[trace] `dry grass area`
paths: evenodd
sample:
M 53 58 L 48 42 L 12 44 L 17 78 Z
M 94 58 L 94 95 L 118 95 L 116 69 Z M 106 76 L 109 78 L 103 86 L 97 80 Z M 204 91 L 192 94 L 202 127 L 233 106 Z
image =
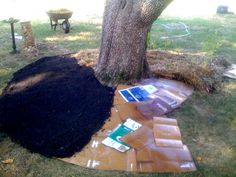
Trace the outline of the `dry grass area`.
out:
M 222 75 L 224 71 L 229 64 L 224 58 L 214 58 L 207 61 L 203 55 L 197 54 L 179 53 L 171 51 L 166 51 L 150 50 L 147 54 L 148 61 L 150 66 L 151 73 L 158 77 L 162 77 L 174 79 L 185 82 L 193 86 L 197 89 L 201 91 L 211 92 L 219 88 L 223 82 Z
M 226 67 L 230 64 L 223 58 L 214 58 L 210 60 L 206 60 L 204 56 L 200 54 L 179 53 L 172 51 L 152 50 L 148 50 L 147 55 L 148 62 L 150 67 L 150 74 L 156 77 L 161 77 L 179 80 L 189 84 L 193 86 L 198 90 L 206 92 L 211 92 L 218 89 L 223 81 L 222 74 Z M 99 54 L 99 49 L 90 49 L 81 51 L 71 55 L 78 59 L 79 64 L 94 67 L 96 66 L 96 60 Z
M 78 61 L 79 64 L 82 65 L 88 66 L 94 68 L 96 66 L 96 62 L 99 55 L 99 50 L 97 49 L 86 49 L 88 50 L 83 50 L 76 52 L 78 53 L 72 54 L 72 57 L 75 57 Z

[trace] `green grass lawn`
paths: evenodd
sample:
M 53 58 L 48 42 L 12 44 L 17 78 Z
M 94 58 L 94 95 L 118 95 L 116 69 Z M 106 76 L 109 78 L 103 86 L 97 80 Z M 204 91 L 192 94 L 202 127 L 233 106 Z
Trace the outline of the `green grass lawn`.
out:
M 72 22 L 71 21 L 71 26 L 72 28 L 68 34 L 65 34 L 63 30 L 60 26 L 57 26 L 57 30 L 56 31 L 50 30 L 50 26 L 48 21 L 34 21 L 32 23 L 35 36 L 39 41 L 43 40 L 48 42 L 55 43 L 59 46 L 63 48 L 67 47 L 66 48 L 74 52 L 81 49 L 98 48 L 99 44 L 100 44 L 100 40 L 101 24 L 84 23 Z
M 0 161 L 9 158 L 14 158 L 14 163 L 7 165 L 0 163 L 0 176 L 18 176 L 22 177 L 29 176 L 55 177 L 64 176 L 105 176 L 109 177 L 114 176 L 132 176 L 136 177 L 147 176 L 192 176 L 221 177 L 225 176 L 234 177 L 236 176 L 236 105 L 236 80 L 225 79 L 222 89 L 211 94 L 201 93 L 197 91 L 178 109 L 173 112 L 169 116 L 177 118 L 183 138 L 184 143 L 188 146 L 192 154 L 198 170 L 196 172 L 177 174 L 139 174 L 122 172 L 102 171 L 88 169 L 66 163 L 59 160 L 46 158 L 40 155 L 28 152 L 27 150 L 14 143 L 5 135 L 0 132 Z M 213 57 L 223 57 L 232 63 L 236 63 L 236 16 L 228 15 L 226 16 L 215 16 L 211 18 L 205 19 L 196 18 L 192 19 L 185 19 L 169 17 L 162 17 L 154 23 L 150 35 L 149 48 L 155 48 L 165 50 L 167 49 L 181 52 L 200 53 L 205 56 L 206 60 L 210 60 Z M 67 52 L 75 52 L 79 50 L 90 48 L 98 48 L 100 43 L 101 28 L 101 24 L 95 24 L 72 22 L 72 28 L 70 34 L 64 34 L 61 28 L 56 31 L 50 31 L 49 21 L 33 21 L 32 24 L 36 40 L 39 43 L 54 46 L 53 50 L 46 48 L 41 55 L 45 56 L 50 55 L 55 55 Z M 11 42 L 9 28 L 9 24 L 0 22 L 0 88 L 1 91 L 9 80 L 15 71 L 29 63 L 35 61 L 37 57 L 28 58 L 22 54 L 10 55 L 11 47 Z M 182 30 L 167 30 L 162 26 L 180 22 L 185 22 L 191 35 L 186 37 L 163 39 L 162 36 L 170 36 L 182 34 Z M 16 32 L 20 34 L 20 26 L 16 23 Z M 17 40 L 17 45 L 20 50 L 21 42 Z

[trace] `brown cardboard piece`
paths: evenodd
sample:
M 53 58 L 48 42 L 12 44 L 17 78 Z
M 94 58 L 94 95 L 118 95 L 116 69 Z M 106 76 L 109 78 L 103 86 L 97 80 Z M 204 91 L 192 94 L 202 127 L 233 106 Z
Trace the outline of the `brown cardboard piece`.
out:
M 154 137 L 164 139 L 172 139 L 181 140 L 181 136 L 180 131 L 178 126 L 165 124 L 154 124 L 153 127 Z
M 154 117 L 153 120 L 153 127 L 155 142 L 157 146 L 164 147 L 174 147 L 179 148 L 183 147 L 183 143 L 182 143 L 180 130 L 177 124 L 177 119 L 158 117 Z
M 138 85 L 146 85 L 150 84 L 153 85 L 160 90 L 167 90 L 173 93 L 183 97 L 184 98 L 185 98 L 191 95 L 193 91 L 193 88 L 190 86 L 178 81 L 168 79 L 160 78 L 159 79 L 153 78 L 147 78 L 149 79 L 145 79 L 138 83 Z
M 126 135 L 121 138 L 122 141 L 127 144 L 134 148 L 136 150 L 140 150 L 144 148 L 150 144 L 154 144 L 155 142 L 155 140 L 152 128 L 150 128 L 146 126 L 143 126 L 134 132 Z
M 116 170 L 136 172 L 180 172 L 191 171 L 196 170 L 189 151 L 186 146 L 183 146 L 178 149 L 176 148 L 172 148 L 158 147 L 155 142 L 158 136 L 163 135 L 168 137 L 165 133 L 159 134 L 160 131 L 155 132 L 155 128 L 157 124 L 157 122 L 161 123 L 170 123 L 170 126 L 176 126 L 175 119 L 155 118 L 153 122 L 148 119 L 145 121 L 139 117 L 139 120 L 143 121 L 144 126 L 139 129 L 131 134 L 129 134 L 132 142 L 125 142 L 133 147 L 141 147 L 139 148 L 133 148 L 125 153 L 122 153 L 116 150 L 106 146 L 101 143 L 108 135 L 111 129 L 115 128 L 117 124 L 121 123 L 121 120 L 117 111 L 113 107 L 112 112 L 112 116 L 106 123 L 100 131 L 94 136 L 90 142 L 81 152 L 77 153 L 71 157 L 62 159 L 62 160 L 85 167 L 89 168 L 105 170 Z M 132 114 L 128 111 L 122 116 L 130 117 L 135 115 L 139 115 L 139 113 Z M 174 130 L 174 137 L 181 137 Z M 132 108 L 136 108 L 133 104 Z M 172 131 L 167 130 L 167 133 Z M 164 125 L 166 124 L 159 124 Z
M 156 116 L 161 116 L 172 111 L 176 108 L 180 106 L 192 93 L 193 92 L 193 88 L 188 86 L 184 83 L 172 80 L 164 79 L 158 79 L 152 78 L 150 79 L 145 79 L 140 82 L 139 85 L 145 85 L 150 84 L 156 88 L 158 90 L 152 93 L 152 98 L 150 101 L 142 102 L 138 102 L 137 107 L 138 111 L 146 117 L 151 118 L 151 119 Z
M 124 89 L 131 87 L 127 85 L 118 85 L 115 92 L 114 103 L 114 105 L 121 105 L 126 103 L 126 102 L 120 95 L 118 91 Z
M 126 135 L 121 138 L 121 140 L 132 147 L 137 151 L 136 155 L 136 159 L 139 164 L 145 163 L 144 167 L 148 169 L 147 164 L 153 163 L 149 166 L 153 171 L 166 172 L 178 172 L 191 171 L 196 170 L 193 160 L 187 146 L 182 144 L 180 131 L 177 125 L 177 121 L 175 119 L 163 118 L 155 118 L 155 121 L 153 121 L 153 128 L 148 127 L 144 126 L 132 133 Z
M 177 126 L 177 120 L 176 119 L 168 118 L 161 116 L 163 117 L 153 117 L 153 123 L 156 124 L 154 123 L 159 124 L 164 124 L 173 125 Z
M 162 117 L 154 117 L 151 119 L 146 117 L 138 111 L 137 103 L 126 103 L 116 90 L 114 101 L 114 106 L 111 111 L 111 117 L 106 122 L 100 131 L 97 132 L 92 138 L 90 142 L 82 151 L 75 154 L 71 157 L 61 159 L 61 160 L 74 164 L 93 169 L 110 170 L 115 170 L 135 172 L 183 172 L 196 170 L 193 160 L 187 146 L 182 144 L 180 132 L 176 120 Z M 142 124 L 143 126 L 134 132 L 126 135 L 121 139 L 133 148 L 124 153 L 122 153 L 112 148 L 105 146 L 102 142 L 117 125 L 126 121 L 129 117 L 130 118 Z M 129 86 L 118 86 L 118 89 L 126 88 Z

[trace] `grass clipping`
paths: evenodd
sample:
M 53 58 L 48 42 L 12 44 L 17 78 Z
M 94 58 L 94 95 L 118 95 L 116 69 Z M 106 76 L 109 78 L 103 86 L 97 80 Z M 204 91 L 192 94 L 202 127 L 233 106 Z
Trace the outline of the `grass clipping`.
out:
M 160 77 L 178 80 L 186 83 L 192 85 L 195 89 L 206 92 L 211 92 L 220 88 L 223 80 L 223 73 L 226 68 L 229 64 L 224 58 L 218 58 L 210 59 L 202 55 L 198 54 L 179 53 L 171 51 L 149 50 L 147 52 L 147 58 L 149 65 L 151 75 L 156 77 Z M 87 50 L 81 51 L 73 55 L 76 59 L 77 58 L 80 64 L 92 67 L 96 67 L 96 60 L 98 57 L 99 52 L 97 49 Z

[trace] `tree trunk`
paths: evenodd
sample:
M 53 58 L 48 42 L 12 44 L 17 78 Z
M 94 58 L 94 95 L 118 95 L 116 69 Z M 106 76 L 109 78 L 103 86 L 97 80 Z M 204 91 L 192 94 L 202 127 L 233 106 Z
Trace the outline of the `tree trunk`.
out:
M 101 44 L 99 57 L 96 69 L 96 74 L 99 79 L 103 82 L 107 82 L 111 83 L 120 82 L 131 80 L 135 80 L 139 79 L 143 76 L 148 72 L 148 65 L 146 59 L 146 49 L 147 47 L 146 42 L 147 34 L 150 29 L 152 24 L 165 8 L 172 0 L 107 0 L 104 15 L 103 23 L 102 40 Z

